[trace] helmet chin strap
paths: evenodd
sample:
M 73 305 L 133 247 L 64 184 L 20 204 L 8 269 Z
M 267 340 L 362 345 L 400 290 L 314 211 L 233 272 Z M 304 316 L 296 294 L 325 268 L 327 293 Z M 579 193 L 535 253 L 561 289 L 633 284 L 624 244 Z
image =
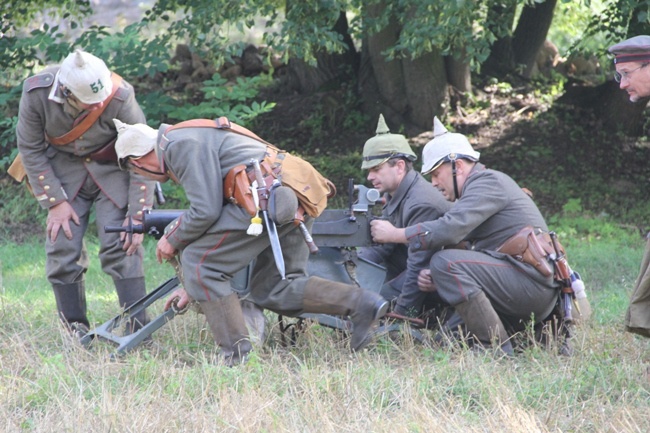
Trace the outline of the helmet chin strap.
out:
M 456 168 L 455 159 L 451 159 L 452 169 L 452 176 L 455 196 L 454 197 L 454 201 L 458 199 L 459 197 L 458 187 L 457 180 L 457 172 Z

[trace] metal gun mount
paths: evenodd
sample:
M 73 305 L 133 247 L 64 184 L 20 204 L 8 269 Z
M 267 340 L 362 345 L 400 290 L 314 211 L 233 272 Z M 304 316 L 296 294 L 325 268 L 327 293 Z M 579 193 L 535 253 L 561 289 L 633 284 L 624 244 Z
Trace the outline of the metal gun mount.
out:
M 370 233 L 370 222 L 373 218 L 371 209 L 382 198 L 378 190 L 359 185 L 353 185 L 351 181 L 348 190 L 350 199 L 348 209 L 326 209 L 314 222 L 312 233 L 314 243 L 319 247 L 318 253 L 310 255 L 308 263 L 308 274 L 348 284 L 356 284 L 367 289 L 379 292 L 384 282 L 386 271 L 384 267 L 356 256 L 356 248 L 374 245 Z M 165 297 L 181 285 L 179 277 L 172 277 L 123 312 L 92 330 L 80 341 L 87 346 L 95 337 L 112 342 L 118 346 L 115 355 L 121 355 L 134 348 L 179 313 L 173 308 L 163 312 L 133 334 L 120 335 L 119 331 L 128 320 L 160 299 Z M 144 213 L 142 224 L 133 224 L 117 227 L 105 227 L 106 232 L 144 233 L 159 239 L 163 235 L 165 227 L 182 214 L 184 210 L 151 210 Z M 352 329 L 351 321 L 341 317 L 323 314 L 303 314 L 298 319 L 314 319 L 321 325 L 347 331 Z M 235 275 L 231 281 L 232 289 L 243 296 L 250 290 L 250 282 L 253 262 Z M 400 324 L 393 323 L 380 326 L 376 332 L 385 332 L 403 328 Z M 417 329 L 409 328 L 412 337 L 420 341 L 425 337 Z

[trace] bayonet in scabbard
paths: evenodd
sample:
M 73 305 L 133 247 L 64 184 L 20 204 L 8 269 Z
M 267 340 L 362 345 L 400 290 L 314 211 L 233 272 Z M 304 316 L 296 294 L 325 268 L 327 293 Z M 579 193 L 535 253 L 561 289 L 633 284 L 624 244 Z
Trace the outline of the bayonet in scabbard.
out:
M 269 238 L 276 266 L 283 280 L 286 279 L 285 272 L 285 266 L 279 238 L 275 222 L 269 217 L 267 207 L 269 195 L 269 191 L 264 180 L 259 161 L 252 158 L 251 163 L 253 167 L 257 184 L 257 189 L 260 209 Z

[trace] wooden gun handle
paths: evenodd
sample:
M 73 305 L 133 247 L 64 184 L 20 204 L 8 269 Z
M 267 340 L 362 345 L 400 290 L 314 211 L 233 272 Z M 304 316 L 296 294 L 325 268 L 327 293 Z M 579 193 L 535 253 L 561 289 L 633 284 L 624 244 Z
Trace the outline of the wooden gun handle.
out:
M 309 248 L 310 254 L 314 254 L 318 253 L 319 249 L 317 245 L 315 244 L 311 235 L 305 225 L 302 221 L 298 221 L 298 225 Z

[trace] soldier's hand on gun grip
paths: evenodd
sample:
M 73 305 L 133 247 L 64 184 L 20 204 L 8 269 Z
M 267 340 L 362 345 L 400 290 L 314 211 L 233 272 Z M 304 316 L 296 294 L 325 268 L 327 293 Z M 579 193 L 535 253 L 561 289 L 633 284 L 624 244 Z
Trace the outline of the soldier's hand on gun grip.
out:
M 164 260 L 169 260 L 177 254 L 177 250 L 168 242 L 166 237 L 164 236 L 159 239 L 157 245 L 156 252 L 156 256 L 159 263 L 163 263 Z
M 67 239 L 72 239 L 72 233 L 70 227 L 70 219 L 77 225 L 80 224 L 78 216 L 70 204 L 66 201 L 64 201 L 48 209 L 47 224 L 47 235 L 53 243 L 55 242 L 60 229 L 62 228 Z
M 173 307 L 178 311 L 182 311 L 188 306 L 191 301 L 191 299 L 184 288 L 181 287 L 175 290 L 167 299 L 164 306 L 164 310 L 166 311 Z
M 432 292 L 436 291 L 435 285 L 431 277 L 431 271 L 428 269 L 422 269 L 419 274 L 417 281 L 420 291 L 427 292 Z
M 132 233 L 120 232 L 120 239 L 124 244 L 122 249 L 126 251 L 126 255 L 131 255 L 136 252 L 138 248 L 142 243 L 144 239 L 144 234 L 140 233 Z M 130 217 L 126 217 L 124 221 L 123 226 L 128 226 L 131 222 Z M 134 219 L 131 224 L 140 224 L 142 222 Z
M 408 243 L 405 234 L 405 229 L 400 229 L 393 226 L 389 221 L 379 219 L 375 219 L 370 222 L 371 229 L 370 229 L 372 240 L 378 243 Z

